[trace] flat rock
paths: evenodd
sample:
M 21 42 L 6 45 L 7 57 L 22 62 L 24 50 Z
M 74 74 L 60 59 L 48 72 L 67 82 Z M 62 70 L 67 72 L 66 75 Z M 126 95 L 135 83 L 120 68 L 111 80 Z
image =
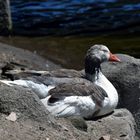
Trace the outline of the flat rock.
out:
M 26 140 L 24 139 L 32 140 L 36 140 L 53 139 L 58 140 L 62 139 L 77 140 L 99 140 L 102 136 L 109 135 L 114 140 L 118 139 L 121 140 L 134 140 L 135 134 L 134 125 L 135 127 L 135 122 L 131 114 L 128 110 L 124 109 L 117 109 L 113 114 L 103 118 L 97 120 L 87 121 L 77 118 L 79 124 L 75 125 L 77 123 L 72 123 L 72 119 L 66 118 L 57 118 L 52 116 L 49 113 L 40 101 L 38 97 L 31 91 L 24 88 L 10 87 L 0 83 L 0 126 L 1 124 L 0 133 L 0 140 L 8 140 L 6 139 L 14 140 Z M 15 113 L 17 117 L 16 120 L 13 121 L 6 119 L 12 111 Z

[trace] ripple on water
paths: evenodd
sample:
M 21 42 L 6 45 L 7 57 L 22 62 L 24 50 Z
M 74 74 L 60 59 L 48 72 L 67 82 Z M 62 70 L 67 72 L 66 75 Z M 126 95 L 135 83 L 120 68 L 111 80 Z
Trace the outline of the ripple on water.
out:
M 140 32 L 139 26 L 140 18 L 140 1 L 131 1 L 131 2 L 127 0 L 123 1 L 119 0 L 73 0 L 64 0 L 58 1 L 54 0 L 50 1 L 44 0 L 27 0 L 29 1 L 21 0 L 16 0 L 11 2 L 12 12 L 14 28 L 14 32 L 18 34 L 35 35 L 50 35 L 50 34 L 54 35 L 89 34 L 95 34 L 105 32 L 107 33 L 111 31 L 118 30 L 122 30 L 122 28 L 127 28 L 127 33 L 135 32 Z M 136 26 L 137 23 L 137 28 Z

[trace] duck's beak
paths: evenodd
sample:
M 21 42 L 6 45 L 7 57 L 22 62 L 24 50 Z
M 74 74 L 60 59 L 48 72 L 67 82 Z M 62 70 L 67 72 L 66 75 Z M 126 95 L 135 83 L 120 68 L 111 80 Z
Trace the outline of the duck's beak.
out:
M 109 61 L 120 62 L 122 61 L 115 55 L 111 53 L 110 54 Z

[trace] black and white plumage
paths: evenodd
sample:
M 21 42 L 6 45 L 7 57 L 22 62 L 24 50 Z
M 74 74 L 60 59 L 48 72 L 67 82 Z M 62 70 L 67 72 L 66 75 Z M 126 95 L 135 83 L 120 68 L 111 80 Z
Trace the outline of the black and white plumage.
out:
M 100 71 L 98 75 L 98 80 L 94 80 L 96 81 L 94 83 L 90 82 L 88 83 L 84 83 L 69 85 L 58 86 L 50 91 L 50 95 L 44 99 L 41 100 L 42 102 L 46 107 L 52 114 L 60 117 L 64 117 L 76 115 L 81 116 L 85 118 L 91 118 L 99 116 L 105 115 L 113 111 L 117 105 L 118 101 L 118 95 L 116 90 L 114 87 Z
M 81 116 L 85 118 L 90 118 L 97 115 L 98 114 L 100 110 L 104 105 L 102 101 L 106 99 L 104 98 L 108 98 L 108 96 L 104 90 L 100 87 L 96 85 L 92 84 L 86 84 L 86 86 L 83 82 L 83 84 L 76 84 L 70 85 L 64 84 L 59 86 L 55 88 L 50 91 L 50 97 L 49 95 L 46 99 L 42 99 L 43 104 L 46 105 L 47 109 L 53 112 L 51 113 L 60 117 L 64 117 L 76 115 Z
M 97 116 L 101 116 L 109 113 L 112 112 L 117 105 L 118 101 L 118 96 L 117 92 L 115 88 L 102 73 L 101 70 L 100 64 L 103 62 L 108 61 L 120 61 L 115 55 L 111 54 L 109 50 L 106 46 L 102 45 L 93 45 L 87 52 L 85 59 L 85 78 L 83 78 L 79 72 L 76 72 L 76 75 L 71 73 L 70 76 L 58 76 L 56 77 L 54 76 L 57 72 L 53 75 L 52 73 L 50 74 L 49 72 L 43 75 L 42 72 L 34 72 L 42 75 L 41 76 L 34 76 L 35 82 L 31 82 L 30 77 L 23 78 L 24 80 L 5 81 L 3 80 L 2 82 L 8 85 L 19 85 L 30 88 L 36 92 L 39 97 L 44 99 L 41 99 L 42 102 L 46 107 L 53 115 L 61 117 L 73 116 L 81 116 L 85 118 L 89 118 Z M 63 70 L 64 73 L 68 72 L 70 70 Z

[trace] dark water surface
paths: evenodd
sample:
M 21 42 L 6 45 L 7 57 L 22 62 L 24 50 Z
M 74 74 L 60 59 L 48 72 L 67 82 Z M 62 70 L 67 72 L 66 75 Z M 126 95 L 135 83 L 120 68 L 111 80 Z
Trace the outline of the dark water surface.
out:
M 36 35 L 34 36 L 43 35 L 71 35 L 88 34 L 86 35 L 93 34 L 106 34 L 111 32 L 118 31 L 122 33 L 140 33 L 140 0 L 59 0 L 61 1 L 55 0 L 11 0 L 11 4 L 13 24 L 13 30 L 15 34 L 26 35 Z
M 59 0 L 61 1 L 55 0 L 11 0 L 11 4 L 13 24 L 13 30 L 14 34 L 19 35 L 29 35 L 30 37 L 23 37 L 14 36 L 10 38 L 0 38 L 0 41 L 22 48 L 27 49 L 34 52 L 63 66 L 69 68 L 74 68 L 79 69 L 83 67 L 84 56 L 87 50 L 91 45 L 98 44 L 103 44 L 108 46 L 113 53 L 122 53 L 129 54 L 135 57 L 140 58 L 140 0 Z M 44 35 L 42 38 L 41 35 Z M 35 37 L 31 37 L 32 36 L 37 36 Z
M 104 36 L 88 37 L 79 37 L 75 36 L 67 37 L 11 37 L 9 38 L 5 37 L 1 37 L 0 40 L 2 42 L 10 44 L 15 46 L 18 47 L 26 49 L 38 54 L 63 66 L 67 68 L 74 68 L 79 69 L 83 68 L 83 66 L 84 56 L 87 50 L 91 45 L 98 44 L 102 44 L 107 45 L 112 52 L 113 53 L 122 53 L 131 55 L 135 57 L 140 58 L 140 37 L 138 36 L 108 36 L 102 35 Z

